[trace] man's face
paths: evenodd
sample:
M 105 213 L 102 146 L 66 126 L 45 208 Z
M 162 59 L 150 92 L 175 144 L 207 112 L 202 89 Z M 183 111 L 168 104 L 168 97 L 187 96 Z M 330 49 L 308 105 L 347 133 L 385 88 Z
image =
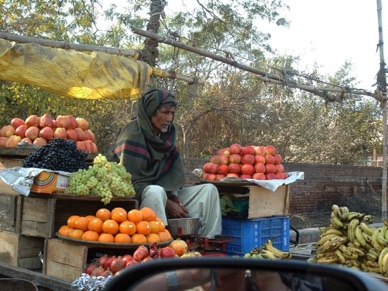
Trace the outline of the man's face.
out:
M 159 107 L 151 118 L 151 122 L 155 133 L 157 135 L 161 133 L 167 132 L 169 127 L 172 123 L 174 118 L 176 108 L 177 107 L 172 105 L 166 104 L 167 105 L 162 105 Z

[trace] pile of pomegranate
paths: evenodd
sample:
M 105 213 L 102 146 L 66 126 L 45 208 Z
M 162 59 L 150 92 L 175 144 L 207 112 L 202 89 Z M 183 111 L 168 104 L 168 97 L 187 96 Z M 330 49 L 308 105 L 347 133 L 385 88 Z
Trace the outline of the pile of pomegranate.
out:
M 205 163 L 202 168 L 201 180 L 219 181 L 227 177 L 234 177 L 244 179 L 268 180 L 277 179 L 286 179 L 289 175 L 284 171 L 284 167 L 282 164 L 282 156 L 276 152 L 275 147 L 271 145 L 261 146 L 255 146 L 253 145 L 245 146 L 235 143 L 226 148 L 217 150 L 216 154 L 211 157 L 209 162 Z
M 24 120 L 20 118 L 16 117 L 12 119 L 9 125 L 4 125 L 0 130 L 0 148 L 15 148 L 21 142 L 25 142 L 39 146 L 44 146 L 53 138 L 59 138 L 73 140 L 75 141 L 79 150 L 86 152 L 97 153 L 98 151 L 95 141 L 95 135 L 89 128 L 88 122 L 83 118 L 70 115 L 60 115 L 54 118 L 49 114 L 45 113 L 43 116 L 31 115 Z

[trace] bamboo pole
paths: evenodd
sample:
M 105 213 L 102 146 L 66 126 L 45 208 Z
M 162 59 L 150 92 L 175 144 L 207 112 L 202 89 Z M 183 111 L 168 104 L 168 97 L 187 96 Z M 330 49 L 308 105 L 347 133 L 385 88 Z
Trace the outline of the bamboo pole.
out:
M 381 92 L 383 98 L 382 103 L 383 123 L 383 160 L 382 183 L 382 210 L 381 215 L 383 220 L 387 218 L 387 99 L 385 98 L 387 95 L 387 84 L 385 66 L 384 55 L 383 38 L 382 11 L 382 5 L 381 0 L 377 0 L 378 27 L 379 37 L 379 41 L 378 45 L 380 54 L 380 66 L 379 71 L 377 79 L 378 88 Z
M 291 83 L 286 80 L 281 76 L 268 73 L 265 71 L 253 68 L 236 62 L 230 59 L 195 48 L 174 40 L 170 38 L 166 38 L 157 34 L 156 34 L 136 28 L 132 28 L 133 33 L 152 39 L 161 43 L 163 43 L 189 51 L 230 65 L 239 69 L 256 74 L 258 79 L 262 81 L 291 87 L 307 91 L 314 94 L 324 97 L 329 92 L 339 92 L 341 97 L 335 96 L 328 96 L 329 101 L 334 101 L 341 102 L 343 98 L 342 95 L 346 93 L 357 95 L 362 95 L 372 97 L 376 99 L 378 98 L 377 94 L 373 92 L 369 92 L 365 90 L 358 89 L 338 88 L 321 88 L 302 85 L 293 82 Z

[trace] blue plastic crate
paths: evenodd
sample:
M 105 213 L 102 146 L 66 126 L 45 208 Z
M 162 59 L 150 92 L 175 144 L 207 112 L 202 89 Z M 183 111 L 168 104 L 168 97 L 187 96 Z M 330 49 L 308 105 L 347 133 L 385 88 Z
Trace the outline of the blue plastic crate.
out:
M 227 243 L 226 252 L 229 255 L 243 255 L 251 251 L 253 248 L 262 246 L 266 243 L 268 239 L 271 239 L 274 246 L 280 250 L 285 251 L 289 251 L 290 237 L 290 221 L 288 216 L 276 216 L 271 217 L 252 219 L 244 219 L 229 217 L 222 217 L 222 234 L 227 236 L 234 240 Z

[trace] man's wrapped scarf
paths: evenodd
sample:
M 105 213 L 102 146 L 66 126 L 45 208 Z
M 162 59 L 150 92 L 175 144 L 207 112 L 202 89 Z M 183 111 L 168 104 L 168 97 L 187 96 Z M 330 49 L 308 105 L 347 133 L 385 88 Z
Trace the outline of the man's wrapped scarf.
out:
M 141 195 L 145 187 L 149 185 L 158 185 L 164 188 L 168 192 L 177 190 L 183 186 L 185 182 L 184 169 L 180 154 L 175 145 L 176 137 L 176 130 L 173 123 L 167 133 L 161 133 L 160 137 L 156 136 L 153 131 L 150 118 L 161 104 L 172 102 L 177 104 L 174 96 L 170 93 L 163 90 L 155 89 L 144 94 L 138 103 L 137 117 L 128 124 L 121 132 L 116 142 L 114 152 L 114 159 L 124 165 L 127 171 L 132 174 L 132 181 L 136 194 L 136 198 L 141 202 Z

